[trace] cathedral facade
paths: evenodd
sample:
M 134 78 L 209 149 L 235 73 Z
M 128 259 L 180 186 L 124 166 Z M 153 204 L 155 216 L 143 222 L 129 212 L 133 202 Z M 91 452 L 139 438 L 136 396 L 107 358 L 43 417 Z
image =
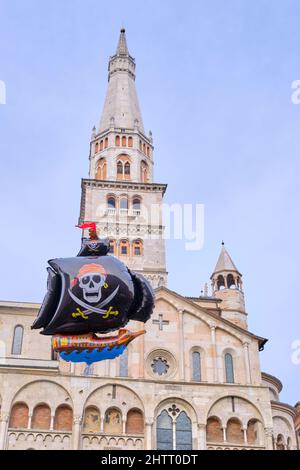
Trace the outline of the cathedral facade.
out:
M 155 290 L 155 311 L 146 326 L 146 334 L 136 339 L 119 358 L 90 365 L 62 362 L 51 348 L 51 339 L 30 330 L 39 308 L 38 304 L 0 301 L 0 449 L 18 450 L 29 449 L 151 450 L 280 449 L 298 449 L 300 441 L 300 403 L 294 407 L 280 401 L 281 383 L 279 379 L 261 371 L 259 355 L 268 340 L 248 331 L 242 276 L 224 245 L 211 276 L 211 295 L 207 290 L 199 297 L 186 297 L 168 289 L 162 211 L 163 198 L 167 185 L 153 181 L 153 136 L 145 131 L 135 86 L 135 61 L 129 53 L 124 29 L 122 28 L 116 52 L 109 60 L 107 93 L 99 127 L 93 129 L 90 145 L 89 178 L 82 180 L 82 192 L 79 222 L 96 222 L 98 233 L 111 239 L 111 255 L 119 258 L 133 270 L 142 273 L 151 283 Z M 130 329 L 140 330 L 140 322 L 131 322 Z

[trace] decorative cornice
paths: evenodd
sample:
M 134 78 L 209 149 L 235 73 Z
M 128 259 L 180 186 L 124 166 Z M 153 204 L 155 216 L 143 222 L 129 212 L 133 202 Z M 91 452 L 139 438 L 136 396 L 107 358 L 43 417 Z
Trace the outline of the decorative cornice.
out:
M 164 194 L 167 188 L 167 184 L 143 183 L 127 181 L 116 181 L 88 179 L 82 179 L 82 189 L 89 187 L 101 188 L 108 189 L 120 189 L 125 190 L 123 189 L 129 190 L 131 189 L 136 191 L 140 190 L 141 191 L 160 191 Z
M 270 374 L 263 372 L 261 373 L 262 379 L 271 384 L 274 385 L 278 392 L 279 394 L 282 390 L 283 386 L 281 381 L 276 377 Z

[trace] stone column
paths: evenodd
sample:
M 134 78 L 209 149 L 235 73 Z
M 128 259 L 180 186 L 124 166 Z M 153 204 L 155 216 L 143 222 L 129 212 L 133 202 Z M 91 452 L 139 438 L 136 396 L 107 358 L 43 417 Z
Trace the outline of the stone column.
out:
M 178 337 L 179 345 L 179 360 L 180 372 L 180 376 L 179 378 L 184 381 L 186 380 L 185 373 L 185 357 L 184 336 L 184 314 L 183 310 L 179 310 L 179 329 L 178 327 L 179 333 L 179 339 Z
M 33 414 L 31 413 L 29 413 L 28 418 L 28 424 L 27 429 L 30 430 L 32 426 L 32 418 Z
M 103 433 L 104 431 L 104 419 L 102 416 L 100 419 L 100 432 Z
M 212 349 L 213 356 L 214 374 L 214 382 L 219 382 L 218 375 L 217 353 L 216 342 L 216 329 L 215 325 L 211 325 L 210 327 L 211 331 L 211 335 Z
M 154 420 L 151 418 L 149 418 L 145 420 L 145 439 L 144 446 L 145 450 L 154 450 L 153 448 L 152 437 L 152 433 Z
M 145 352 L 145 335 L 143 335 L 139 337 L 140 344 L 139 353 L 140 357 L 139 372 L 139 376 L 140 378 L 144 378 L 145 370 L 144 371 L 145 360 L 145 356 L 144 358 Z M 142 323 L 140 323 L 141 326 L 144 330 L 144 324 Z
M 198 450 L 206 450 L 206 424 L 202 423 L 198 423 Z
M 246 380 L 247 384 L 251 384 L 251 371 L 250 367 L 249 348 L 249 344 L 248 342 L 244 342 L 243 344 L 244 350 L 244 357 L 246 373 Z
M 7 434 L 9 418 L 9 413 L 2 412 L 0 416 L 0 450 L 2 450 L 6 449 Z
M 81 416 L 75 416 L 74 419 L 73 423 L 72 438 L 72 446 L 73 450 L 78 450 L 80 449 L 81 439 L 81 423 L 82 421 Z
M 248 445 L 246 444 L 248 444 L 247 429 L 248 428 L 243 428 L 244 442 L 244 444 Z
M 126 434 L 126 418 L 122 420 L 122 433 L 125 434 Z
M 265 446 L 267 450 L 274 450 L 273 447 L 273 438 L 272 440 L 273 433 L 273 429 L 271 428 L 265 428 Z
M 223 441 L 226 442 L 227 440 L 227 428 L 225 427 L 222 428 L 223 434 Z
M 54 429 L 54 421 L 55 415 L 51 414 L 50 429 L 50 431 L 53 431 Z

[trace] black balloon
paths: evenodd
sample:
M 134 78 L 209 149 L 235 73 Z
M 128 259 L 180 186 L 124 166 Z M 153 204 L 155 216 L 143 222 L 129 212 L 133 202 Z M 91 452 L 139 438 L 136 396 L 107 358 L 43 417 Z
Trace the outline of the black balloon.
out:
M 42 334 L 49 335 L 78 335 L 88 333 L 106 333 L 124 327 L 130 319 L 145 322 L 151 317 L 154 305 L 154 293 L 149 283 L 144 277 L 130 271 L 126 265 L 113 256 L 107 254 L 109 249 L 109 242 L 105 240 L 96 240 L 84 239 L 78 257 L 56 259 L 50 260 L 48 270 L 48 290 L 41 307 L 38 316 L 33 325 L 33 329 L 43 328 Z

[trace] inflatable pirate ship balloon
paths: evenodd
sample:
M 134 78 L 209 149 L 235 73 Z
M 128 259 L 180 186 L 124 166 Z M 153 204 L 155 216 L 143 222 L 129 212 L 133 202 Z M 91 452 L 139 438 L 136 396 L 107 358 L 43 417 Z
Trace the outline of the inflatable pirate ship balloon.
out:
M 143 276 L 133 273 L 118 259 L 108 254 L 110 247 L 109 240 L 100 240 L 97 235 L 95 223 L 79 225 L 79 228 L 89 228 L 89 238 L 83 238 L 82 245 L 77 257 L 49 260 L 47 293 L 34 323 L 31 329 L 42 329 L 41 334 L 52 335 L 52 343 L 54 350 L 60 353 L 61 358 L 67 361 L 91 363 L 107 359 L 113 359 L 122 354 L 129 343 L 138 336 L 145 333 L 144 330 L 132 332 L 124 328 L 130 319 L 145 323 L 151 316 L 154 305 L 154 294 L 150 285 Z M 118 330 L 115 335 L 99 336 Z

